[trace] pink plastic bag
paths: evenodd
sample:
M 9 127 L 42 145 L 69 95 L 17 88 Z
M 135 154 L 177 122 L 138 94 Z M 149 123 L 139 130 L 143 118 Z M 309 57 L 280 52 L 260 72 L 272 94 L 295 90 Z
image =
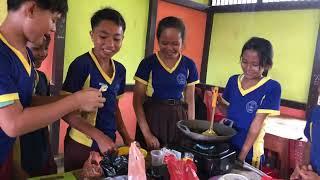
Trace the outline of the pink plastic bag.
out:
M 172 155 L 167 155 L 169 156 L 165 156 L 164 161 L 167 165 L 168 170 L 170 175 L 170 180 L 199 180 L 199 179 L 196 173 L 197 169 L 195 163 L 191 160 L 190 159 L 184 160 L 178 160 Z
M 145 160 L 143 155 L 137 147 L 135 142 L 132 142 L 129 151 L 129 155 L 128 174 L 128 180 L 146 180 L 145 164 Z

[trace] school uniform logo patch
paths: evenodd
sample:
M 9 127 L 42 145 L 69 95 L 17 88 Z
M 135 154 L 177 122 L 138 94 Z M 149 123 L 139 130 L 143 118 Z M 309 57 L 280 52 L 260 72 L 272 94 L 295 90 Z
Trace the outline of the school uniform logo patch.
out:
M 246 109 L 248 113 L 252 113 L 256 110 L 258 106 L 256 102 L 255 101 L 251 101 L 246 104 Z
M 119 91 L 120 87 L 119 83 L 118 85 L 117 83 L 114 88 L 114 91 L 117 92 Z
M 182 85 L 186 84 L 186 76 L 184 74 L 180 73 L 179 73 L 177 77 L 177 81 L 179 85 Z

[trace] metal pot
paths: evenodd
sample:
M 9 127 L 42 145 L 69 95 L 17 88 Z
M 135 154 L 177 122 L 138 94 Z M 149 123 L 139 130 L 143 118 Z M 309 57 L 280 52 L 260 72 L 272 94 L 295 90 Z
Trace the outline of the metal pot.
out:
M 213 129 L 217 134 L 217 136 L 207 136 L 200 134 L 205 131 L 209 128 L 210 124 L 210 122 L 206 120 L 180 120 L 177 124 L 178 129 L 180 129 L 182 133 L 191 139 L 198 142 L 208 143 L 223 142 L 228 140 L 232 137 L 238 132 L 231 127 L 227 126 L 222 123 L 214 123 L 213 125 Z

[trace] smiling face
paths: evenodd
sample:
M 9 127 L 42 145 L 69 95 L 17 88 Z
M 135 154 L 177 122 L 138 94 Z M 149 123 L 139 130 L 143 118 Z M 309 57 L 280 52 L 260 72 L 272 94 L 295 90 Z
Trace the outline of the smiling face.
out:
M 90 34 L 94 45 L 94 52 L 98 59 L 111 59 L 120 49 L 122 45 L 123 35 L 123 31 L 122 27 L 109 20 L 103 20 L 96 26 Z
M 257 79 L 261 78 L 264 71 L 264 68 L 260 66 L 260 58 L 257 51 L 250 49 L 248 49 L 244 51 L 241 58 L 241 65 L 245 78 L 250 79 Z
M 48 55 L 48 48 L 50 40 L 50 35 L 46 35 L 43 39 L 42 37 L 41 39 L 34 43 L 29 42 L 27 43 L 27 47 L 29 47 L 32 52 L 34 59 L 34 64 L 35 68 L 40 68 L 40 67 L 42 63 Z
M 27 15 L 26 19 L 23 23 L 22 25 L 23 31 L 26 37 L 29 42 L 36 42 L 46 34 L 48 34 L 51 32 L 55 32 L 56 30 L 56 24 L 57 20 L 62 16 L 57 12 L 51 12 L 50 10 L 46 10 L 39 7 L 38 7 L 34 1 L 30 1 L 28 4 L 27 2 L 24 8 L 24 11 Z
M 175 61 L 179 57 L 183 47 L 183 41 L 181 36 L 181 32 L 178 29 L 174 28 L 165 28 L 161 33 L 158 41 L 160 50 L 160 55 L 166 59 L 175 59 Z

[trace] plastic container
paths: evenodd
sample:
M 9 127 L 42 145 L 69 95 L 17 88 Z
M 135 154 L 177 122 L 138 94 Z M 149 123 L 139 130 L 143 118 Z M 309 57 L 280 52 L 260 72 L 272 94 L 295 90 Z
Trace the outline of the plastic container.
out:
M 194 157 L 194 155 L 190 152 L 185 152 L 184 155 L 183 159 L 186 159 L 184 160 L 189 159 L 193 161 Z
M 152 166 L 161 166 L 163 163 L 163 152 L 160 150 L 152 150 L 150 154 L 151 154 L 151 162 Z
M 218 180 L 249 180 L 248 178 L 244 176 L 239 174 L 229 173 L 230 174 L 226 174 L 219 178 Z
M 128 155 L 129 153 L 129 147 L 127 146 L 121 146 L 123 147 L 119 147 L 118 149 L 118 153 L 119 157 L 121 155 Z M 147 154 L 147 151 L 145 149 L 141 148 L 139 148 L 140 152 L 142 153 L 145 158 L 146 158 Z

